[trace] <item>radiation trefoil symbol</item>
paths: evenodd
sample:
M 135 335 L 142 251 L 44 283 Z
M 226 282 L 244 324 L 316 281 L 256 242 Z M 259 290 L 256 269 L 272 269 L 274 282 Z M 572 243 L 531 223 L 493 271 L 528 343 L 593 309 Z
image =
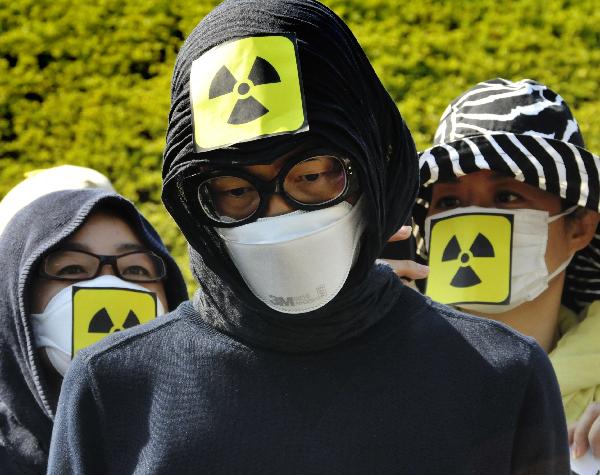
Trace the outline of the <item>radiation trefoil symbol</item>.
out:
M 148 322 L 157 317 L 157 304 L 156 295 L 151 292 L 118 288 L 104 288 L 80 287 L 74 286 L 73 291 L 72 354 L 75 355 L 78 351 L 99 341 L 109 334 L 130 328 Z
M 501 304 L 508 301 L 510 293 L 512 235 L 513 219 L 511 215 L 495 214 L 483 214 L 467 213 L 431 220 L 429 232 L 429 259 L 430 273 L 428 278 L 426 294 L 434 300 L 447 304 L 474 303 Z
M 296 133 L 308 129 L 295 38 L 287 36 L 260 36 L 242 38 L 219 45 L 207 51 L 193 62 L 190 75 L 190 93 L 194 133 L 194 142 L 197 152 L 283 133 Z
M 474 258 L 491 258 L 495 257 L 494 250 L 490 241 L 483 234 L 478 233 L 474 241 L 468 250 L 463 252 L 458 241 L 456 236 L 453 236 L 447 245 L 442 256 L 442 261 L 446 262 L 459 259 L 459 268 L 450 283 L 451 286 L 461 288 L 471 287 L 482 282 L 470 264 Z
M 88 329 L 88 333 L 104 333 L 104 334 L 129 328 L 141 324 L 139 319 L 133 310 L 130 310 L 126 318 L 121 327 L 115 325 L 106 308 L 102 307 L 91 319 Z
M 209 91 L 209 99 L 213 99 L 226 94 L 236 92 L 239 97 L 227 122 L 236 125 L 243 124 L 255 120 L 268 113 L 268 109 L 250 94 L 253 87 L 268 84 L 272 84 L 281 82 L 280 76 L 275 69 L 268 61 L 258 56 L 255 60 L 247 80 L 239 82 L 236 79 L 226 66 L 223 66 L 217 73 L 213 79 Z

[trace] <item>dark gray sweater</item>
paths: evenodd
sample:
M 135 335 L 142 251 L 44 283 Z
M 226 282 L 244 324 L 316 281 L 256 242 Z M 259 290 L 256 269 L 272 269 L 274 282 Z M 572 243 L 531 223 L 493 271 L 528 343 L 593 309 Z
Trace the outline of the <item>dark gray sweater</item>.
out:
M 184 303 L 170 316 L 112 338 L 77 357 L 65 379 L 54 429 L 48 474 L 270 474 L 361 474 L 370 473 L 437 474 L 544 474 L 569 474 L 565 422 L 556 380 L 546 355 L 535 342 L 495 322 L 467 316 L 435 304 L 405 287 L 393 311 L 361 335 L 330 349 L 314 353 L 289 354 L 250 347 L 205 325 L 190 303 Z

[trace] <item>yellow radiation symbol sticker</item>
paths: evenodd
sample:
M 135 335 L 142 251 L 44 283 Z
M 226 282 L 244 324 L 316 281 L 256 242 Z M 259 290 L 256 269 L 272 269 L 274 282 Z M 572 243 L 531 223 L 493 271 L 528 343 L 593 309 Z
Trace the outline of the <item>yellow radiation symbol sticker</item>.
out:
M 154 319 L 157 315 L 157 305 L 155 293 L 131 290 L 108 288 L 74 287 L 73 294 L 73 322 L 72 355 L 76 355 L 78 351 L 99 341 L 110 333 L 123 330 Z
M 303 131 L 308 129 L 302 91 L 295 38 L 286 36 L 262 36 L 243 38 L 220 45 L 208 51 L 192 63 L 190 81 L 190 89 L 193 117 L 194 141 L 197 151 L 208 150 L 271 135 Z
M 445 304 L 476 303 L 501 304 L 507 302 L 510 297 L 512 233 L 513 223 L 511 215 L 491 214 L 465 214 L 463 215 L 431 220 L 429 250 L 429 259 L 430 273 L 428 278 L 426 294 L 434 300 Z

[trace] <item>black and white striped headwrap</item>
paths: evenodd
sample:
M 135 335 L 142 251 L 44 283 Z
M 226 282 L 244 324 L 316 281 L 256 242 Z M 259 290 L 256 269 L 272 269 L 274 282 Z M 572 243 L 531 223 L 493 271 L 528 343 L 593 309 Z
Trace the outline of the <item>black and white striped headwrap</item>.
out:
M 482 170 L 493 170 L 558 196 L 571 203 L 600 213 L 600 159 L 586 149 L 579 127 L 568 106 L 560 96 L 544 85 L 528 79 L 514 82 L 499 78 L 480 83 L 454 100 L 444 111 L 434 138 L 434 146 L 420 153 L 420 169 L 421 187 L 414 214 L 422 258 L 424 249 L 420 234 L 431 196 L 431 185 L 438 181 Z M 577 253 L 567 269 L 563 304 L 577 311 L 590 302 L 600 299 L 600 228 L 589 246 Z

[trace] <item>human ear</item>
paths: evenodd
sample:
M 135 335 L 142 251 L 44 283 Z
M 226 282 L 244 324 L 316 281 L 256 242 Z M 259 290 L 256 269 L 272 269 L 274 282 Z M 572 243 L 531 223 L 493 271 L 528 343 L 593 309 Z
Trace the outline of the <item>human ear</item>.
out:
M 567 217 L 566 221 L 568 246 L 571 254 L 572 254 L 584 248 L 590 243 L 594 236 L 598 227 L 600 220 L 600 214 L 590 210 L 579 208 L 574 212 L 572 216 Z

